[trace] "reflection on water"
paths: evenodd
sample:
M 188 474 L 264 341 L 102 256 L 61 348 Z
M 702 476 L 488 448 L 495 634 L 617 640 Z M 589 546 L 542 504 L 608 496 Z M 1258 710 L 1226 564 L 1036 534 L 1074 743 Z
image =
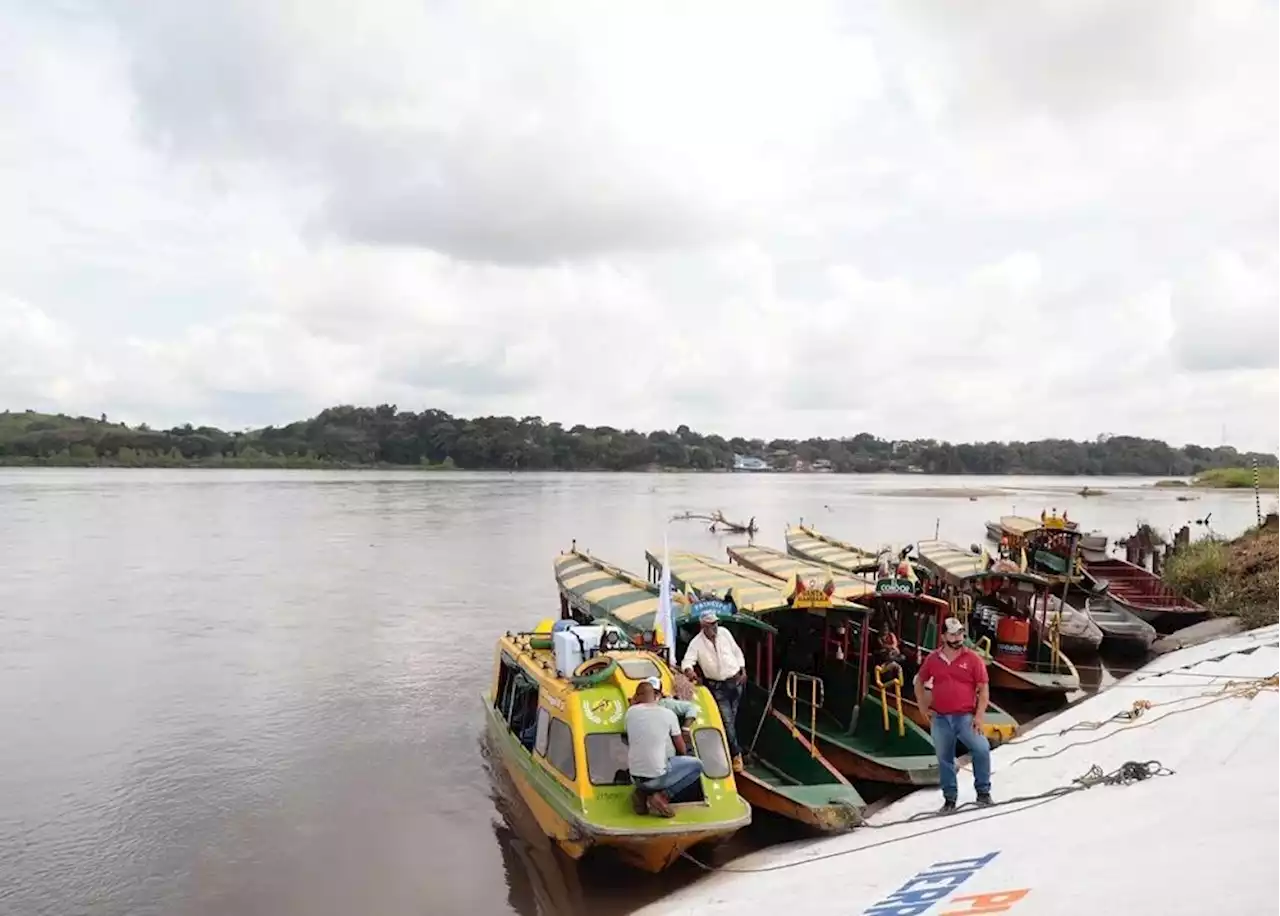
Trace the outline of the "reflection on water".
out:
M 716 555 L 742 539 L 667 519 L 689 509 L 758 519 L 758 542 L 781 547 L 783 527 L 803 517 L 834 534 L 871 547 L 934 534 L 965 544 L 982 540 L 986 519 L 1050 505 L 1115 538 L 1144 518 L 1160 530 L 1182 525 L 1189 514 L 1172 493 L 1140 489 L 1141 481 L 1018 479 L 1021 489 L 965 498 L 928 495 L 928 488 L 1008 486 L 1008 479 L 801 475 L 451 474 L 447 473 L 0 469 L 0 914 L 28 916 L 291 916 L 431 916 L 566 913 L 623 914 L 700 874 L 685 861 L 654 878 L 597 856 L 573 864 L 546 841 L 476 748 L 484 722 L 478 699 L 489 683 L 495 635 L 558 613 L 551 558 L 572 541 L 643 573 L 643 554 L 668 535 L 672 547 Z M 1229 536 L 1254 518 L 1251 494 L 1203 493 L 1195 511 Z M 797 837 L 796 827 L 764 816 L 710 855 L 720 863 L 759 845 Z M 1080 673 L 1090 688 L 1113 675 L 1085 667 Z M 1084 499 L 1072 495 L 1086 484 L 1109 495 Z M 878 491 L 917 491 L 909 499 Z

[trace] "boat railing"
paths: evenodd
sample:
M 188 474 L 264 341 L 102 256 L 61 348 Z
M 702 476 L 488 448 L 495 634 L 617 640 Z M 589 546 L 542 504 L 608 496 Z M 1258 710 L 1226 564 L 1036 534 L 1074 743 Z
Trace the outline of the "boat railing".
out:
M 791 701 L 792 707 L 791 724 L 792 732 L 795 737 L 801 737 L 797 724 L 800 682 L 806 682 L 809 687 L 809 702 L 811 715 L 810 730 L 810 742 L 812 755 L 816 758 L 819 754 L 816 736 L 816 722 L 818 710 L 822 707 L 825 697 L 824 683 L 821 678 L 789 670 L 787 674 L 786 688 L 787 696 Z
M 901 688 L 902 688 L 902 673 L 900 667 L 894 666 L 897 672 L 891 681 L 885 682 L 883 676 L 887 665 L 877 665 L 874 672 L 875 684 L 880 694 L 882 713 L 882 723 L 885 731 L 890 731 L 890 705 L 888 701 L 888 692 L 892 688 L 899 737 L 905 736 L 905 724 L 903 716 Z
M 984 635 L 975 642 L 975 646 L 976 650 L 989 660 L 991 659 L 991 651 L 992 643 L 990 637 Z

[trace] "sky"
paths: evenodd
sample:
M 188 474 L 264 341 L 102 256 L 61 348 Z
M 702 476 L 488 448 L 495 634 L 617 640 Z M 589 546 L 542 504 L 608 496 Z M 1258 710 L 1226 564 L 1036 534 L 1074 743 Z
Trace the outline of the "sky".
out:
M 1280 449 L 1278 21 L 1275 0 L 882 0 L 878 2 L 391 0 L 362 4 L 326 0 L 0 1 L 0 406 L 92 414 L 161 426 L 191 421 L 233 428 L 287 423 L 339 402 L 443 409 L 458 415 L 538 415 L 549 421 L 771 437 L 875 435 L 969 441 L 1128 434 L 1271 451 Z

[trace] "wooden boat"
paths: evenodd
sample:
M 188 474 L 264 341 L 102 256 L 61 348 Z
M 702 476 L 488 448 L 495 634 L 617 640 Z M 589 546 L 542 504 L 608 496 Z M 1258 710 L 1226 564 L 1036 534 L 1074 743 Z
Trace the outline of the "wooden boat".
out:
M 1079 566 L 1079 555 L 1081 536 L 1075 522 L 1071 522 L 1064 513 L 1060 515 L 1056 511 L 1042 512 L 1039 519 L 1013 515 L 1002 516 L 997 523 L 987 523 L 989 534 L 994 524 L 1001 549 L 1000 555 L 1047 579 L 1054 585 L 1079 582 L 1083 576 Z
M 775 700 L 791 711 L 790 720 L 807 735 L 834 767 L 847 777 L 894 784 L 933 785 L 939 782 L 937 762 L 930 736 L 897 705 L 901 690 L 875 684 L 869 659 L 870 631 L 863 623 L 869 609 L 834 596 L 834 582 L 796 580 L 790 585 L 771 576 L 683 551 L 669 556 L 672 582 L 702 598 L 715 598 L 735 608 L 737 617 L 765 619 L 778 632 L 765 638 L 748 630 L 741 641 L 749 677 L 759 685 L 785 683 L 786 691 Z M 647 553 L 650 577 L 658 577 L 662 564 L 659 555 Z
M 1208 617 L 1207 609 L 1178 592 L 1149 570 L 1118 558 L 1084 559 L 1082 563 L 1086 577 L 1085 584 L 1105 598 L 1113 609 L 1120 609 L 1135 615 L 1153 626 L 1158 631 L 1168 633 Z
M 792 721 L 772 706 L 765 715 L 769 684 L 757 679 L 747 684 L 736 723 L 745 758 L 743 770 L 735 776 L 738 791 L 755 809 L 768 811 L 824 833 L 839 833 L 858 825 L 866 803 L 858 792 L 795 727 Z M 620 568 L 574 549 L 555 558 L 555 574 L 560 593 L 561 617 L 581 622 L 614 621 L 631 634 L 646 639 L 653 635 L 659 605 L 658 588 Z M 697 624 L 689 619 L 691 603 L 688 594 L 673 594 L 678 649 L 696 632 Z M 774 628 L 752 617 L 724 621 L 741 645 L 746 639 L 743 630 L 750 629 L 771 640 Z
M 1085 610 L 1105 635 L 1103 644 L 1109 648 L 1130 652 L 1148 652 L 1157 637 L 1157 632 L 1153 626 L 1119 604 L 1109 600 L 1106 594 L 1085 598 Z
M 785 534 L 786 551 L 792 556 L 844 572 L 876 560 L 876 555 L 856 546 L 821 533 L 803 523 L 789 527 Z
M 618 639 L 584 661 L 570 677 L 558 673 L 549 619 L 533 633 L 508 633 L 498 640 L 492 685 L 484 698 L 491 741 L 503 765 L 542 829 L 570 856 L 578 859 L 591 847 L 611 847 L 633 866 L 655 873 L 669 866 L 685 851 L 700 843 L 724 839 L 751 822 L 751 807 L 737 792 L 718 709 L 705 687 L 694 692 L 699 715 L 691 732 L 692 744 L 705 769 L 701 780 L 672 802 L 675 815 L 670 819 L 637 814 L 633 807 L 634 790 L 627 768 L 624 714 L 638 682 L 657 675 L 669 694 L 672 674 L 661 656 L 650 647 L 634 647 L 619 628 L 604 631 Z
M 906 659 L 902 675 L 902 709 L 907 716 L 924 730 L 929 730 L 931 722 L 910 694 L 914 677 L 927 654 L 937 647 L 937 635 L 944 619 L 950 612 L 950 605 L 945 601 L 922 593 L 919 582 L 880 576 L 873 583 L 862 578 L 862 574 L 878 573 L 878 566 L 872 565 L 856 571 L 858 576 L 832 576 L 835 596 L 862 604 L 872 610 L 871 634 L 873 646 L 886 622 L 899 641 Z M 823 568 L 768 547 L 749 545 L 726 548 L 731 562 L 786 582 L 793 581 L 798 576 L 804 579 L 820 579 L 827 574 Z M 989 702 L 983 730 L 993 747 L 1014 737 L 1018 729 L 1017 719 L 993 702 Z M 856 633 L 860 620 L 853 624 Z
M 1041 576 L 1021 571 L 1007 560 L 993 563 L 985 553 L 975 554 L 942 540 L 925 540 L 916 545 L 918 562 L 928 569 L 934 581 L 929 584 L 929 592 L 948 601 L 955 615 L 966 622 L 969 637 L 991 656 L 990 675 L 992 687 L 1043 694 L 1063 694 L 1080 689 L 1079 675 L 1069 657 L 1060 649 L 1057 624 L 1048 615 L 1050 583 Z

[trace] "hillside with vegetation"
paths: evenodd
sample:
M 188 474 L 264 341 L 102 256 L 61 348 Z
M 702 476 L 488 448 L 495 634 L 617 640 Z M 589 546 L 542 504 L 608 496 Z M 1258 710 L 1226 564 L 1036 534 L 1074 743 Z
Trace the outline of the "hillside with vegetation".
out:
M 383 404 L 377 407 L 338 406 L 285 426 L 238 432 L 188 424 L 163 431 L 86 417 L 7 411 L 0 413 L 0 464 L 25 466 L 404 467 L 486 470 L 730 470 L 736 454 L 761 458 L 776 470 L 827 470 L 839 473 L 912 472 L 932 474 L 997 474 L 1191 476 L 1220 469 L 1245 467 L 1255 457 L 1262 466 L 1276 467 L 1275 455 L 1241 453 L 1232 447 L 1171 446 L 1161 441 L 1127 436 L 1100 437 L 1092 441 L 1053 440 L 956 444 L 929 439 L 891 441 L 863 432 L 845 438 L 777 439 L 770 441 L 698 433 L 683 425 L 672 431 L 645 432 L 579 425 L 568 428 L 536 417 L 455 417 L 438 409 L 414 413 Z
M 1252 529 L 1232 540 L 1210 537 L 1193 542 L 1170 558 L 1163 573 L 1165 580 L 1191 598 L 1203 604 L 1219 616 L 1238 616 L 1248 629 L 1275 623 L 1280 619 L 1280 545 L 1276 515 L 1272 513 L 1261 527 Z

